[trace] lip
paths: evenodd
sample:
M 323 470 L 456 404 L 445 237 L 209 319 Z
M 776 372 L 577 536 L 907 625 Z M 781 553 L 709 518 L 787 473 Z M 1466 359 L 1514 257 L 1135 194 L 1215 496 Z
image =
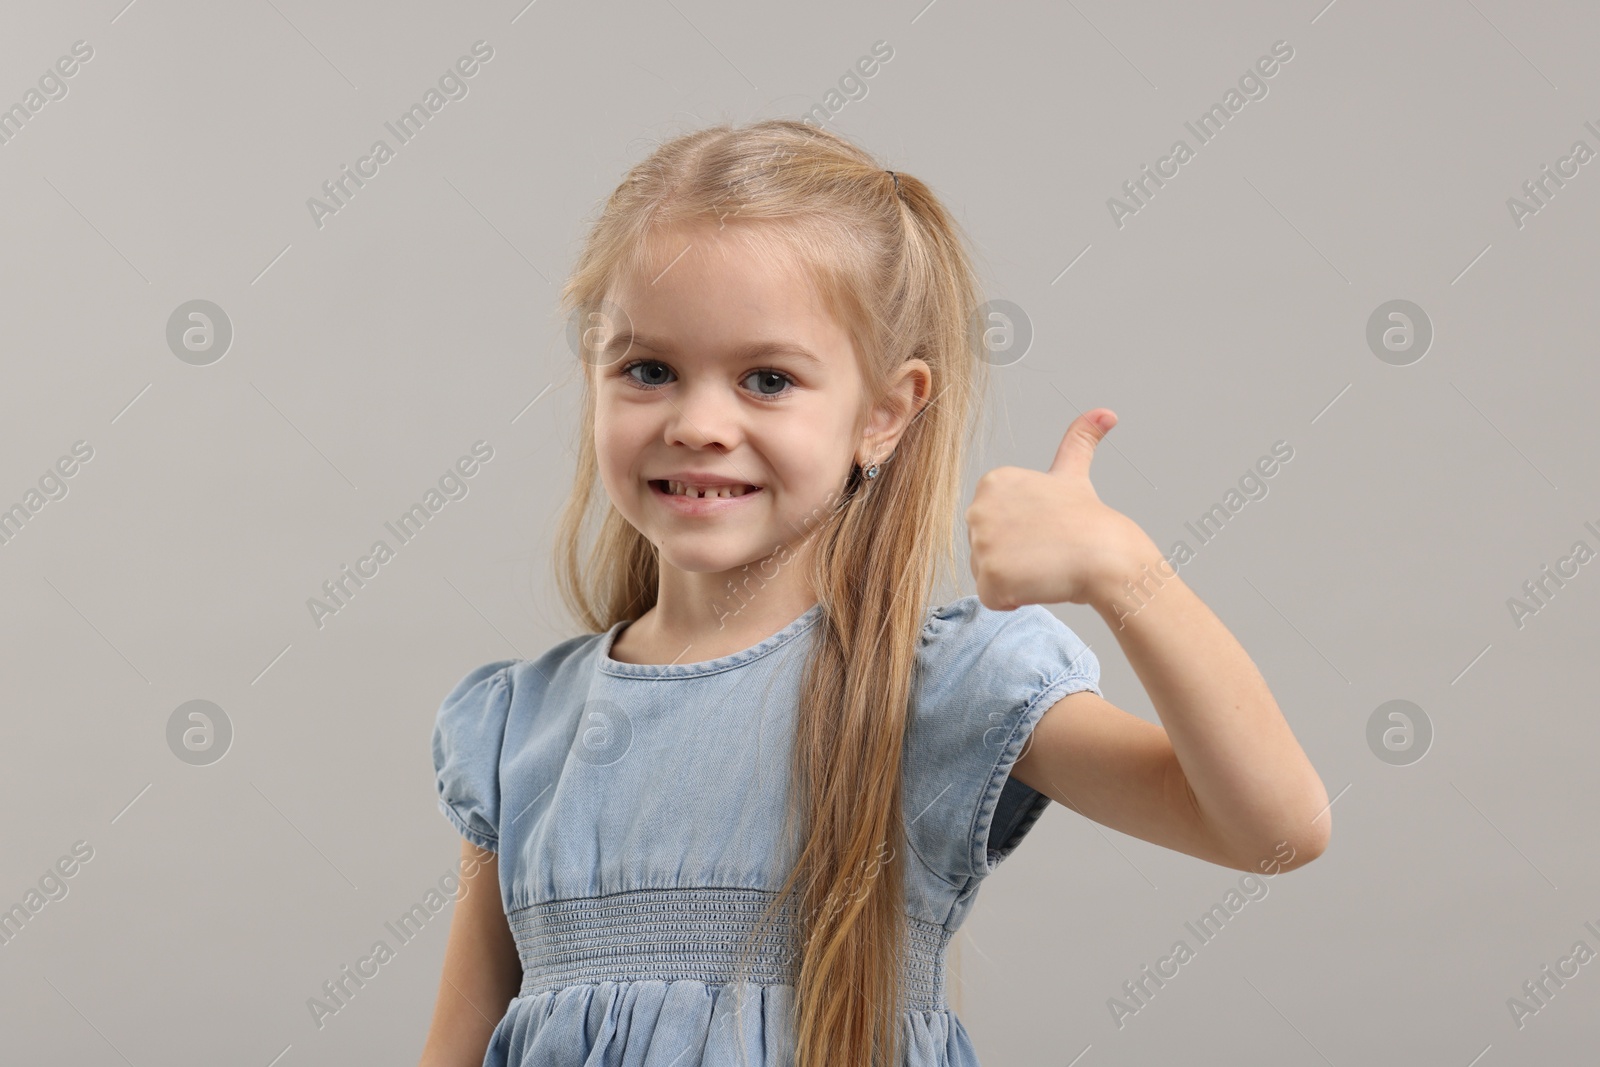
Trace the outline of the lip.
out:
M 668 480 L 676 481 L 681 479 L 652 479 L 647 483 L 651 494 L 666 507 L 680 514 L 693 516 L 719 513 L 743 506 L 764 491 L 764 487 L 756 487 L 753 491 L 734 497 L 703 498 L 674 495 L 663 490 Z

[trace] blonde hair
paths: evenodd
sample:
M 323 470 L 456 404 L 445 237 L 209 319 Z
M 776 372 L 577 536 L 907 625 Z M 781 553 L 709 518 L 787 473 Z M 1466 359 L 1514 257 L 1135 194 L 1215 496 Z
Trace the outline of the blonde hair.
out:
M 800 960 L 794 1002 L 797 1067 L 898 1064 L 902 1054 L 900 970 L 906 952 L 901 758 L 920 636 L 941 565 L 955 568 L 954 526 L 976 398 L 986 384 L 973 329 L 980 289 L 959 226 L 923 182 L 901 171 L 894 176 L 863 150 L 835 133 L 792 120 L 770 119 L 735 128 L 725 123 L 673 138 L 633 167 L 605 202 L 561 295 L 563 316 L 586 326 L 609 305 L 609 294 L 652 261 L 653 240 L 669 226 L 706 222 L 807 273 L 824 304 L 850 332 L 861 355 L 866 411 L 885 397 L 889 376 L 908 358 L 922 359 L 932 371 L 929 395 L 872 481 L 854 468 L 838 502 L 806 535 L 814 541 L 805 578 L 822 608 L 799 699 L 789 817 L 801 816 L 807 833 L 793 869 L 762 920 L 780 904 L 797 904 Z M 582 418 L 573 488 L 560 519 L 555 556 L 558 586 L 569 611 L 593 633 L 638 618 L 656 603 L 658 550 L 599 493 L 594 428 L 595 399 L 585 356 Z M 586 559 L 579 552 L 591 511 L 604 506 Z

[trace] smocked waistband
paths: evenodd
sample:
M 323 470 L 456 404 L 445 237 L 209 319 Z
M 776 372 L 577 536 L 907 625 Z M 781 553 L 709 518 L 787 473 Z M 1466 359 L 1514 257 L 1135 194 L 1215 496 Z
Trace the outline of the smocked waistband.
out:
M 776 909 L 757 935 L 762 913 L 777 894 L 768 891 L 726 888 L 689 888 L 644 890 L 534 904 L 511 912 L 508 917 L 523 969 L 522 997 L 586 982 L 690 979 L 714 985 L 741 980 L 763 985 L 795 983 L 798 961 L 796 913 L 792 901 Z M 944 958 L 950 935 L 942 926 L 907 916 L 906 953 L 900 979 L 903 1010 L 945 1010 Z

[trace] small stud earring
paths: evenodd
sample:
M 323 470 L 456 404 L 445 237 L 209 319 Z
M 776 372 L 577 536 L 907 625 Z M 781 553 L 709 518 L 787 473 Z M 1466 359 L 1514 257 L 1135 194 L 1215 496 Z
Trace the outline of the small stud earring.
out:
M 879 465 L 875 463 L 863 472 L 866 479 L 874 479 L 877 475 L 879 471 Z

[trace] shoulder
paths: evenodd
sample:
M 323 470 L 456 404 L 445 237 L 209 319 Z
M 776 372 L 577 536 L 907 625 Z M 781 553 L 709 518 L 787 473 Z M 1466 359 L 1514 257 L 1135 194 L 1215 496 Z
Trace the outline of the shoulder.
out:
M 481 665 L 470 670 L 454 684 L 443 700 L 443 707 L 461 703 L 469 694 L 480 699 L 509 685 L 508 673 L 520 660 L 500 660 Z
M 924 626 L 917 655 L 918 672 L 924 677 L 924 688 L 945 689 L 957 684 L 969 689 L 1005 679 L 1005 689 L 1040 687 L 1075 674 L 1098 682 L 1099 663 L 1086 643 L 1048 609 L 1035 603 L 1008 612 L 987 608 L 974 594 L 931 609 Z
M 988 875 L 1016 846 L 1049 803 L 1047 799 L 1008 776 L 1043 712 L 1068 693 L 1088 689 L 1098 692 L 1099 664 L 1089 646 L 1043 605 L 1027 605 L 1011 611 L 992 611 L 973 594 L 930 610 L 920 642 L 904 758 L 908 842 L 926 865 L 945 882 L 959 888 Z
M 500 770 L 504 753 L 523 743 L 541 708 L 550 706 L 551 687 L 576 684 L 588 660 L 583 651 L 595 648 L 602 635 L 587 634 L 561 642 L 536 659 L 495 660 L 472 668 L 454 684 L 439 706 L 432 733 L 432 752 L 440 809 L 463 836 L 483 849 L 498 851 L 501 786 Z
M 513 704 L 523 705 L 542 696 L 550 688 L 575 683 L 584 667 L 590 664 L 605 634 L 582 634 L 558 643 L 536 658 L 496 660 L 473 667 L 454 684 L 440 704 L 439 723 L 444 724 L 480 717 L 499 717 L 501 728 Z

